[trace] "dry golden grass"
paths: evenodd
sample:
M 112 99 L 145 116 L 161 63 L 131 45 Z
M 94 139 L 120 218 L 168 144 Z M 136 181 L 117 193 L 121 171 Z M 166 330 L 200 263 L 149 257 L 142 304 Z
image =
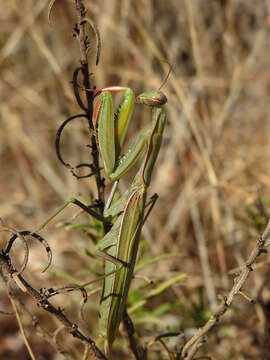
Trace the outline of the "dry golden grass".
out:
M 191 332 L 198 326 L 195 315 L 190 314 L 203 288 L 204 311 L 215 310 L 218 302 L 217 295 L 227 293 L 233 285 L 233 271 L 241 266 L 254 246 L 260 232 L 249 214 L 252 210 L 263 220 L 263 212 L 259 205 L 262 201 L 267 214 L 270 200 L 270 121 L 268 111 L 270 88 L 270 1 L 222 0 L 117 0 L 85 1 L 89 17 L 97 24 L 102 40 L 100 64 L 95 66 L 96 47 L 94 34 L 90 31 L 91 47 L 89 58 L 92 80 L 97 87 L 116 85 L 132 87 L 136 93 L 159 88 L 169 68 L 166 61 L 173 65 L 173 71 L 163 89 L 169 99 L 166 108 L 168 123 L 150 191 L 161 195 L 144 229 L 143 235 L 147 242 L 144 250 L 147 256 L 169 253 L 182 253 L 182 258 L 174 258 L 154 264 L 141 273 L 152 279 L 164 281 L 180 273 L 187 273 L 186 281 L 178 283 L 147 306 L 148 310 L 165 303 L 179 302 L 184 305 L 161 315 L 159 324 L 144 323 L 139 329 L 140 337 L 148 341 L 158 334 L 168 331 L 168 326 Z M 35 229 L 70 197 L 82 193 L 87 197 L 96 191 L 93 179 L 77 180 L 56 159 L 54 144 L 55 134 L 62 121 L 79 111 L 73 96 L 71 84 L 73 70 L 78 66 L 80 57 L 77 40 L 71 36 L 76 17 L 73 1 L 56 1 L 51 14 L 51 27 L 47 20 L 47 2 L 43 0 L 9 1 L 2 4 L 1 16 L 0 69 L 1 73 L 0 94 L 0 156 L 1 164 L 0 189 L 0 217 L 10 226 L 17 229 Z M 245 292 L 253 299 L 260 297 L 262 304 L 252 305 L 244 298 L 238 296 L 233 303 L 233 311 L 227 312 L 197 355 L 207 355 L 214 359 L 266 359 L 268 338 L 263 328 L 269 326 L 267 316 L 269 262 L 268 255 L 263 255 L 245 285 Z M 53 272 L 39 273 L 46 256 L 38 243 L 31 243 L 29 264 L 24 275 L 36 288 L 60 286 L 71 281 L 54 275 L 63 272 L 81 280 L 96 277 L 90 270 L 95 268 L 98 260 L 93 259 L 91 264 L 83 251 L 89 240 L 78 232 L 55 228 L 55 224 L 62 220 L 68 221 L 78 209 L 70 207 L 52 221 L 42 233 L 53 249 Z M 28 359 L 14 319 L 1 316 L 0 321 L 0 359 L 16 359 Z M 86 124 L 78 122 L 70 127 L 65 134 L 64 157 L 74 164 L 88 160 L 89 153 L 86 147 L 89 141 Z M 23 323 L 33 350 L 38 359 L 59 359 L 53 349 L 34 334 L 29 318 L 23 316 Z M 62 307 L 77 321 L 80 295 L 76 293 L 56 298 L 55 303 Z M 150 110 L 136 106 L 134 120 L 129 130 L 130 138 L 150 122 Z M 37 315 L 43 325 L 52 331 L 60 325 L 37 308 L 32 300 L 26 297 L 27 307 Z M 93 296 L 88 311 L 90 316 L 89 333 L 96 336 L 98 294 Z M 68 347 L 72 346 L 78 359 L 81 349 L 71 337 L 60 334 L 61 342 Z M 0 294 L 0 309 L 9 309 L 5 291 L 2 287 Z M 120 344 L 115 359 L 128 358 Z M 167 358 L 160 348 L 161 353 L 153 353 L 151 359 Z M 122 184 L 123 189 L 130 183 L 132 176 L 127 176 Z M 22 249 L 18 241 L 16 252 Z M 0 241 L 6 241 L 5 233 Z

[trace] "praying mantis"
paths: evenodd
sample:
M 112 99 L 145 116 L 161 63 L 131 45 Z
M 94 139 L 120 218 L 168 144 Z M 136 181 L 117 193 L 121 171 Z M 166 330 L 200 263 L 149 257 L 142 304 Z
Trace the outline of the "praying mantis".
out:
M 118 216 L 111 229 L 97 245 L 98 253 L 106 259 L 105 268 L 105 274 L 99 310 L 99 332 L 105 339 L 105 348 L 108 353 L 116 337 L 123 314 L 136 260 L 142 226 L 148 214 L 145 215 L 147 192 L 150 183 L 152 171 L 159 153 L 166 117 L 163 106 L 167 101 L 166 96 L 160 91 L 145 92 L 136 98 L 137 103 L 145 104 L 152 107 L 152 123 L 150 127 L 136 138 L 125 155 L 119 158 L 119 154 L 131 115 L 135 97 L 131 89 L 119 87 L 110 87 L 98 90 L 100 94 L 97 99 L 95 105 L 93 119 L 99 147 L 104 164 L 105 172 L 113 181 L 117 180 L 132 167 L 146 146 L 148 147 L 142 164 L 129 189 L 123 194 L 121 198 L 104 212 L 105 217 L 111 217 Z M 124 101 L 120 107 L 114 121 L 111 91 L 124 91 Z

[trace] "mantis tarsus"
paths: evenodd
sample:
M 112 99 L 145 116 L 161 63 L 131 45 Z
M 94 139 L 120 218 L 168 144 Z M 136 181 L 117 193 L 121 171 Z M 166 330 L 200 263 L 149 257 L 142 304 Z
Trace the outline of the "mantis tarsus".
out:
M 125 100 L 135 103 L 129 96 L 134 97 L 133 92 L 126 88 L 113 87 L 102 89 L 102 98 L 98 100 L 94 118 L 98 122 L 96 123 L 98 142 L 104 163 L 105 171 L 112 180 L 116 180 L 132 166 L 147 143 L 146 155 L 139 171 L 132 183 L 130 189 L 114 204 L 105 212 L 105 216 L 118 216 L 112 228 L 98 244 L 97 248 L 106 254 L 106 258 L 110 257 L 115 261 L 107 261 L 105 265 L 105 274 L 112 274 L 104 279 L 99 313 L 100 317 L 99 326 L 101 335 L 105 337 L 105 346 L 108 352 L 117 335 L 120 322 L 122 320 L 128 293 L 133 274 L 142 226 L 144 222 L 147 191 L 151 178 L 152 171 L 159 151 L 166 117 L 163 107 L 167 100 L 165 95 L 160 90 L 141 94 L 136 98 L 136 102 L 152 106 L 152 125 L 133 142 L 128 153 L 117 161 L 117 157 L 123 142 L 127 125 L 130 117 L 133 105 L 127 101 L 129 109 L 120 121 L 117 117 L 115 126 L 112 116 L 112 105 L 110 91 L 125 91 Z M 107 156 L 113 152 L 115 156 Z M 121 115 L 121 110 L 117 115 Z M 120 132 L 119 127 L 123 129 Z

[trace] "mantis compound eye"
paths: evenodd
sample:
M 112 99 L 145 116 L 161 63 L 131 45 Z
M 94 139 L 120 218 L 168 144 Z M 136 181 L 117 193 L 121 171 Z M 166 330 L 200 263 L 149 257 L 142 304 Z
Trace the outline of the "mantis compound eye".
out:
M 160 106 L 164 105 L 167 101 L 167 98 L 163 92 L 156 90 L 154 90 L 150 92 L 146 92 L 141 94 L 136 97 L 136 102 L 142 104 L 144 104 L 150 106 Z

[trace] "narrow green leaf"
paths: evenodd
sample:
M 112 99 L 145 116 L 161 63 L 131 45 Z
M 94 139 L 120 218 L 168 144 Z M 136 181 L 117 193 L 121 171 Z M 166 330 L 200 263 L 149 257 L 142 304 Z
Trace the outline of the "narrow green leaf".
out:
M 139 301 L 131 307 L 128 310 L 129 313 L 133 313 L 139 308 L 145 305 L 149 299 L 155 296 L 160 294 L 168 288 L 175 284 L 176 283 L 185 279 L 186 277 L 187 279 L 187 275 L 188 274 L 182 273 L 162 283 L 154 289 L 149 292 L 143 299 Z
M 185 279 L 186 277 L 187 279 L 187 274 L 183 273 L 182 273 L 162 283 L 156 288 L 152 290 L 148 293 L 145 298 L 148 299 L 152 297 L 160 294 L 168 288 L 175 284 L 176 283 Z
M 155 256 L 149 257 L 151 258 L 146 258 L 138 262 L 139 263 L 135 266 L 135 270 L 134 273 L 136 273 L 142 269 L 157 262 L 173 258 L 174 257 L 181 257 L 184 255 L 180 253 L 170 253 L 168 254 L 162 254 Z
M 55 275 L 60 278 L 64 279 L 71 282 L 72 283 L 79 285 L 81 285 L 82 281 L 72 276 L 66 272 L 64 271 L 59 270 L 55 268 L 51 268 L 47 271 L 51 274 Z

